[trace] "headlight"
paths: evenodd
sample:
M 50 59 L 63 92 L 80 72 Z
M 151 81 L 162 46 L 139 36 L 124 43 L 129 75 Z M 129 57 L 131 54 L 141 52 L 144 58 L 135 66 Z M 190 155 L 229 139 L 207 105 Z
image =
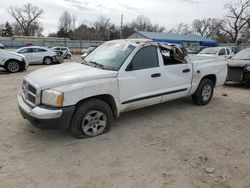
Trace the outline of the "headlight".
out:
M 48 105 L 49 106 L 58 107 L 62 106 L 63 102 L 63 93 L 55 90 L 53 90 L 47 89 L 49 90 L 44 90 L 42 93 L 42 104 Z

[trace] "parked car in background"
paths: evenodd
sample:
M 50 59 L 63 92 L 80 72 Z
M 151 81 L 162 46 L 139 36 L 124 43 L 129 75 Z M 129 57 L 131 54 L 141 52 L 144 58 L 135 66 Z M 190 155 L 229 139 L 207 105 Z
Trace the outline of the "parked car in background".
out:
M 211 58 L 226 59 L 231 58 L 234 54 L 231 49 L 232 48 L 226 47 L 208 47 L 210 48 L 206 48 L 200 51 L 197 55 L 201 57 L 207 58 Z
M 90 54 L 93 50 L 97 48 L 99 46 L 90 46 L 87 50 L 86 49 L 81 57 L 81 59 L 83 59 Z
M 1 42 L 0 45 L 0 49 L 4 49 L 5 47 Z
M 227 80 L 229 81 L 242 82 L 249 84 L 250 84 L 250 48 L 247 48 L 239 52 L 230 59 L 228 61 L 228 76 Z
M 8 52 L 10 51 L 0 49 L 0 67 L 1 67 L 7 70 L 8 72 L 13 73 L 14 73 L 26 70 L 29 64 L 23 55 L 18 54 L 13 52 Z
M 111 41 L 102 44 L 86 57 L 82 64 L 78 63 L 67 63 L 60 65 L 39 70 L 31 73 L 24 78 L 22 89 L 18 95 L 18 102 L 20 111 L 23 117 L 39 128 L 47 128 L 51 129 L 58 128 L 66 129 L 69 128 L 74 136 L 80 138 L 97 136 L 108 131 L 113 122 L 113 117 L 117 117 L 124 112 L 184 97 L 191 96 L 194 102 L 199 105 L 205 105 L 209 103 L 212 98 L 215 87 L 223 85 L 227 76 L 227 63 L 225 60 L 213 59 L 198 61 L 193 61 L 188 56 L 185 49 L 177 45 L 161 43 L 143 39 L 128 39 Z
M 72 55 L 68 47 L 62 47 L 59 46 L 51 48 L 53 51 L 58 52 L 62 52 L 63 57 L 67 59 L 71 59 Z
M 53 63 L 62 63 L 63 61 L 63 56 L 46 47 L 35 46 L 32 46 L 28 47 L 24 47 L 17 50 L 16 52 L 25 56 L 25 57 L 29 63 L 30 64 L 44 64 L 49 65 Z

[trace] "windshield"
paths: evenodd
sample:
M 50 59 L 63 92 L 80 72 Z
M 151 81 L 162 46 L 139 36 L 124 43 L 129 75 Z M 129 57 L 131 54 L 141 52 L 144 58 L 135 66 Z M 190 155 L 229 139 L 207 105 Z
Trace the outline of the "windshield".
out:
M 220 48 L 207 48 L 203 49 L 203 50 L 198 53 L 200 54 L 209 54 L 216 55 L 219 49 Z
M 107 42 L 109 43 L 105 43 L 98 47 L 85 58 L 85 61 L 88 63 L 92 63 L 101 65 L 104 68 L 115 70 L 117 71 L 122 65 L 127 58 L 135 48 L 136 47 L 130 44 L 121 43 L 117 43 Z
M 250 48 L 246 48 L 248 49 L 245 49 L 239 52 L 230 59 L 237 60 L 250 60 Z

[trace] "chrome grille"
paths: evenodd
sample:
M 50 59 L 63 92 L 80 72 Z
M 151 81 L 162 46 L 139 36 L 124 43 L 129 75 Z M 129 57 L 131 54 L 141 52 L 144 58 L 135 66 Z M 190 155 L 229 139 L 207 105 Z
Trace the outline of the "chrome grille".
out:
M 39 99 L 38 93 L 36 87 L 30 84 L 28 81 L 24 80 L 22 86 L 22 96 L 23 98 L 29 105 L 34 106 L 38 103 L 37 102 Z

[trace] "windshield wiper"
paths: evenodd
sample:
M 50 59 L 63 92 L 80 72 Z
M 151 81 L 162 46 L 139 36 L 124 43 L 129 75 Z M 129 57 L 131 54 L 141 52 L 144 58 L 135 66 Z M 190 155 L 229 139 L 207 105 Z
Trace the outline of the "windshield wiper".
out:
M 98 63 L 93 61 L 89 61 L 89 63 L 93 64 L 102 69 L 104 69 L 104 65 Z

